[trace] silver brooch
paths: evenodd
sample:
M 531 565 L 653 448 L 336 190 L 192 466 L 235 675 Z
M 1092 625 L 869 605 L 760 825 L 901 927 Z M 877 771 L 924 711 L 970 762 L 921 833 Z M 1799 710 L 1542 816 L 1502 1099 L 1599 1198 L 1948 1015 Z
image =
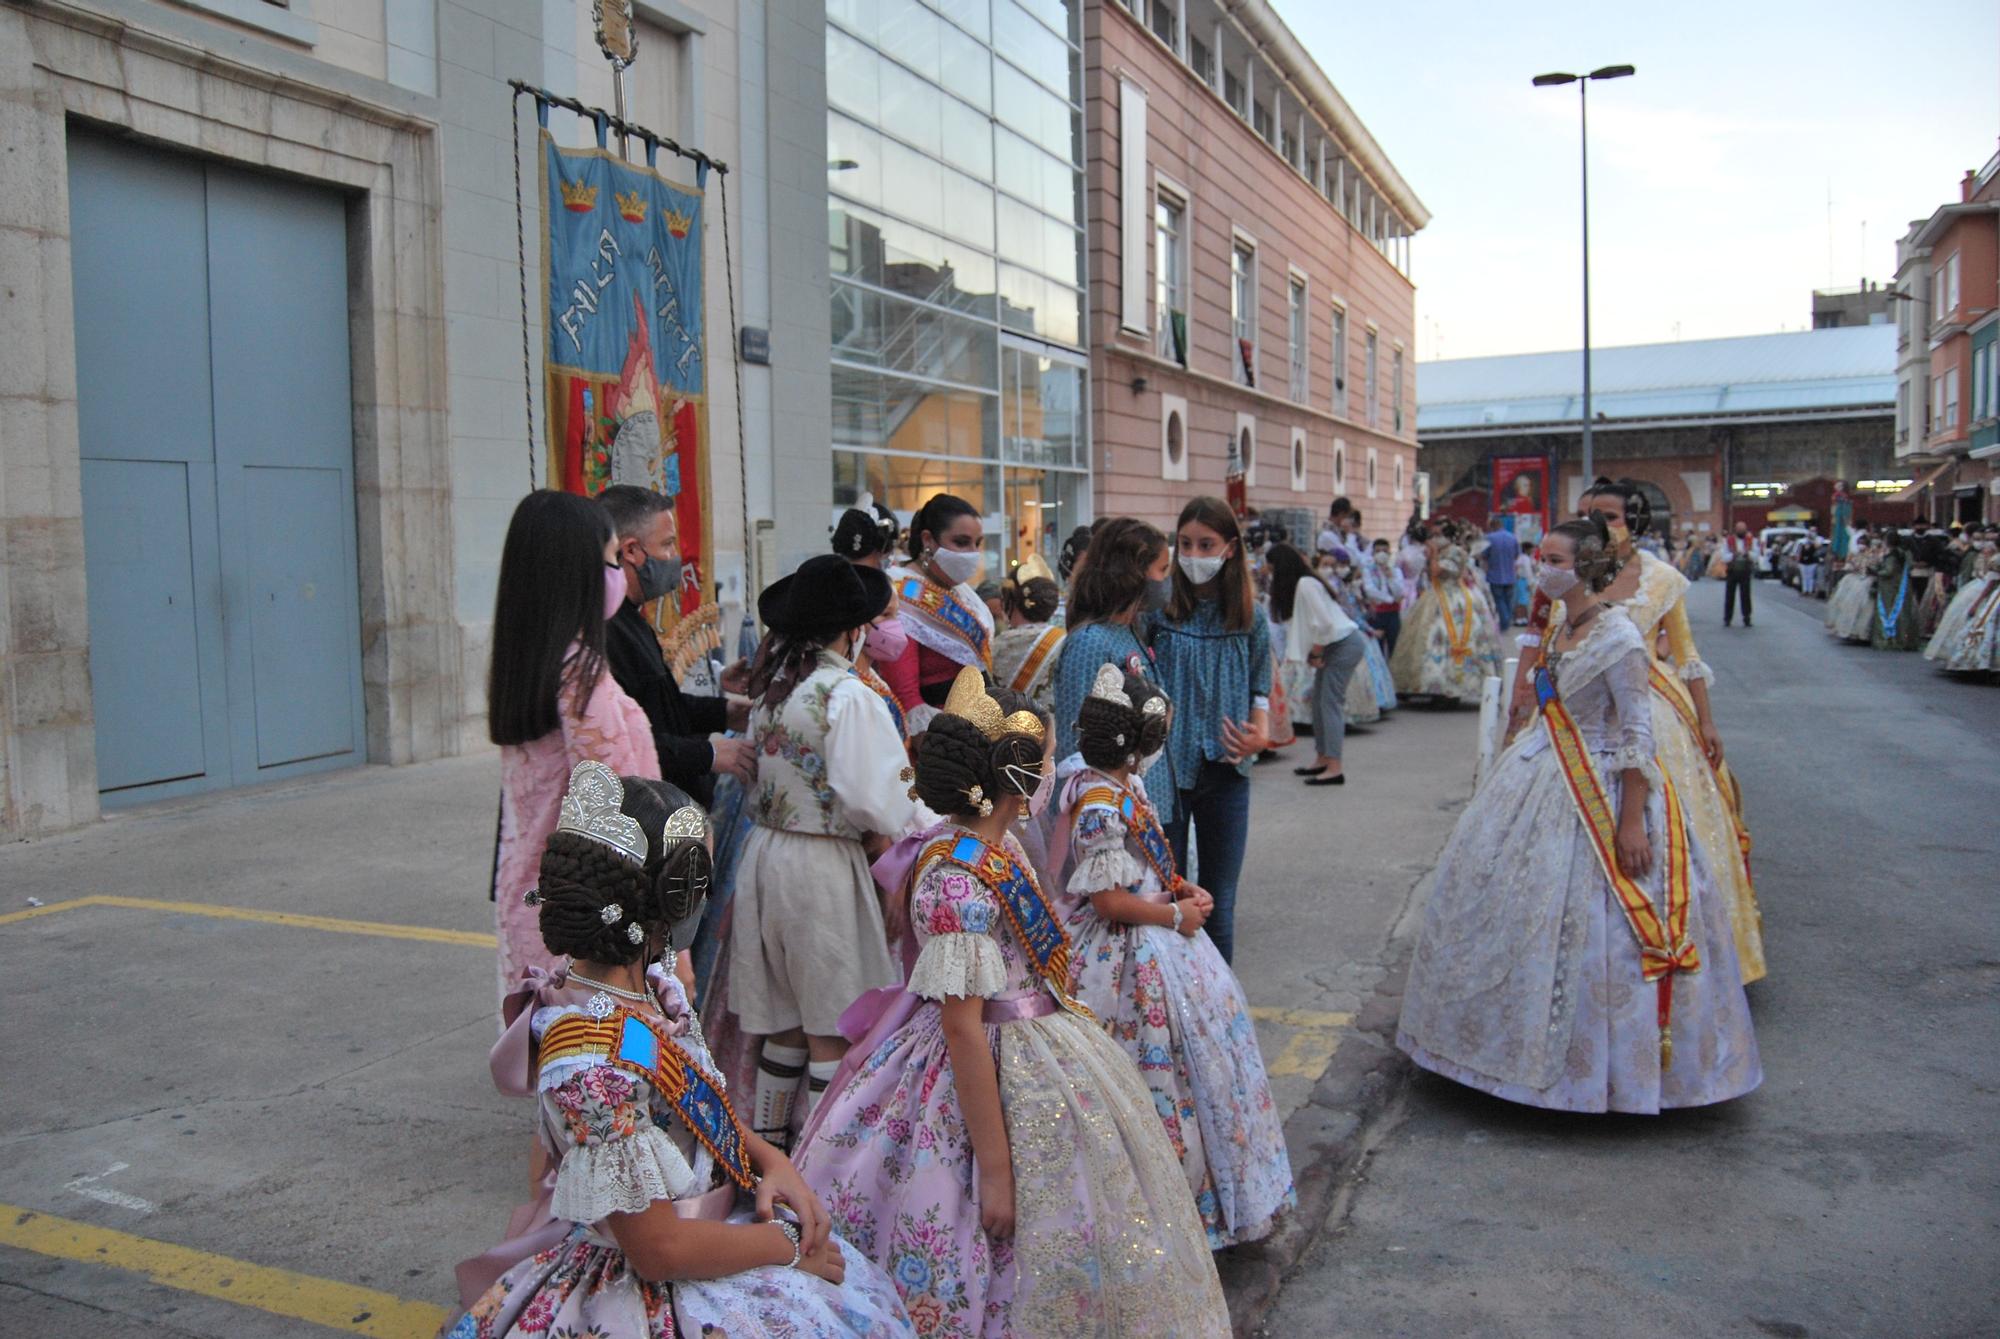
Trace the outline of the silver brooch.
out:
M 615 924 L 625 916 L 621 905 L 617 903 L 611 903 L 603 907 L 599 914 L 603 923 L 607 925 Z
M 598 991 L 591 996 L 584 1006 L 585 1010 L 593 1019 L 601 1021 L 609 1017 L 617 1007 L 608 994 Z

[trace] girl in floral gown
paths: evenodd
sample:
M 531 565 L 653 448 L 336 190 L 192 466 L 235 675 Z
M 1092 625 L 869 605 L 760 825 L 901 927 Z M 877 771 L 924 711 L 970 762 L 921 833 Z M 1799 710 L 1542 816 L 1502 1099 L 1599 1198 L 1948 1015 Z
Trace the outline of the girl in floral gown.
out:
M 1845 572 L 1829 600 L 1824 619 L 1829 632 L 1846 641 L 1865 642 L 1869 640 L 1874 614 L 1874 585 L 1873 570 L 1878 557 L 1874 550 L 1857 544 L 1847 559 Z
M 1990 529 L 1976 538 L 1977 554 L 1970 569 L 1971 574 L 1949 604 L 1923 654 L 1943 670 L 1953 673 L 1981 673 L 2000 669 L 2000 553 L 1996 553 L 1993 533 Z
M 1723 1101 L 1754 1089 L 1763 1076 L 1728 919 L 1700 845 L 1687 840 L 1683 811 L 1655 761 L 1648 648 L 1627 613 L 1600 599 L 1612 569 L 1609 533 L 1599 520 L 1558 525 L 1542 542 L 1539 587 L 1564 610 L 1536 684 L 1543 715 L 1507 748 L 1460 818 L 1439 859 L 1406 988 L 1396 1044 L 1427 1070 L 1510 1101 L 1565 1111 L 1646 1113 Z
M 1398 696 L 1418 695 L 1469 705 L 1480 703 L 1485 676 L 1500 672 L 1499 646 L 1488 611 L 1465 580 L 1470 561 L 1464 547 L 1441 538 L 1431 540 L 1429 582 L 1404 622 L 1390 666 Z
M 1267 1236 L 1279 1211 L 1295 1200 L 1282 1127 L 1241 985 L 1201 928 L 1212 902 L 1205 891 L 1181 879 L 1160 826 L 1131 774 L 1164 745 L 1169 707 L 1164 696 L 1142 678 L 1105 664 L 1079 714 L 1080 753 L 1062 764 L 1067 777 L 1056 822 L 1064 893 L 1058 900 L 1072 944 L 1072 991 L 1097 1016 L 1136 1064 L 1193 1191 L 1211 1247 L 1217 1249 Z
M 852 1050 L 804 1132 L 800 1171 L 825 1200 L 838 1232 L 894 1278 L 921 1336 L 1057 1339 L 1073 1336 L 1207 1337 L 1229 1334 L 1229 1321 L 1197 1208 L 1148 1093 L 1125 1053 L 1066 995 L 1070 946 L 1009 825 L 1046 782 L 1048 728 L 1008 689 L 989 697 L 976 671 L 965 671 L 916 747 L 916 791 L 927 805 L 952 819 L 923 838 L 910 875 L 910 922 L 920 949 L 906 989 Z
M 830 1339 L 898 1339 L 912 1330 L 888 1277 L 830 1233 L 825 1211 L 781 1152 L 738 1123 L 671 968 L 645 969 L 676 923 L 689 928 L 709 877 L 708 828 L 701 810 L 670 785 L 617 776 L 600 763 L 575 767 L 560 821 L 543 854 L 535 900 L 547 949 L 563 960 L 552 974 L 534 968 L 508 1004 L 508 1028 L 492 1053 L 494 1078 L 503 1091 L 535 1098 L 539 1142 L 553 1169 L 543 1201 L 515 1215 L 515 1238 L 459 1268 L 468 1308 L 441 1331 L 445 1339 L 503 1339 L 566 1335 L 599 1339 L 664 1339 L 685 1335 L 781 1335 Z

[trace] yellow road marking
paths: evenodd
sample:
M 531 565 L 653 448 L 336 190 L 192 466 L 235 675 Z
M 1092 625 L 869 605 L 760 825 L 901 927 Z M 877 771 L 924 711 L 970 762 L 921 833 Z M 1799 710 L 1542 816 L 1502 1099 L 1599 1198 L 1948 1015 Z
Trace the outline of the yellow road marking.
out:
M 137 898 L 108 895 L 93 895 L 0 915 L 0 925 L 67 910 L 97 906 L 144 910 L 273 924 L 335 932 L 487 948 L 496 947 L 496 937 L 490 933 L 448 930 L 437 928 L 279 912 L 222 905 Z
M 418 1339 L 435 1334 L 447 1318 L 447 1311 L 432 1304 L 403 1299 L 388 1293 L 260 1265 L 0 1203 L 0 1244 L 45 1256 L 107 1266 L 144 1275 L 154 1283 L 350 1333 L 385 1339 Z
M 1317 1078 L 1338 1048 L 1341 1030 L 1351 1024 L 1355 1015 L 1351 1013 L 1330 1013 L 1275 1007 L 1253 1007 L 1251 1011 L 1253 1018 L 1296 1029 L 1280 1053 L 1267 1064 L 1267 1073 L 1273 1077 L 1294 1077 Z

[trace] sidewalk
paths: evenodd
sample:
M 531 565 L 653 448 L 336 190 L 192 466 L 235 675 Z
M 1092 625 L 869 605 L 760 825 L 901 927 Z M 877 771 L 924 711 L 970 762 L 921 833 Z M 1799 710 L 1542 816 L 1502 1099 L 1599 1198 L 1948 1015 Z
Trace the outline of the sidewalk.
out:
M 489 755 L 396 769 L 373 768 L 130 812 L 76 833 L 0 848 L 0 970 L 9 981 L 10 1076 L 0 1103 L 0 1267 L 0 1331 L 245 1336 L 294 1334 L 303 1319 L 356 1333 L 423 1335 L 452 1301 L 451 1264 L 492 1244 L 521 1195 L 526 1134 L 518 1107 L 496 1096 L 485 1073 L 494 987 L 488 876 L 498 763 Z M 1349 740 L 1347 787 L 1308 790 L 1289 774 L 1310 740 L 1255 774 L 1252 847 L 1237 908 L 1238 960 L 1290 1138 L 1302 1206 L 1273 1242 L 1228 1253 L 1223 1263 L 1240 1326 L 1247 1327 L 1329 1207 L 1334 1172 L 1380 1084 L 1387 1025 L 1367 1008 L 1400 947 L 1392 933 L 1469 790 L 1475 715 L 1405 710 Z

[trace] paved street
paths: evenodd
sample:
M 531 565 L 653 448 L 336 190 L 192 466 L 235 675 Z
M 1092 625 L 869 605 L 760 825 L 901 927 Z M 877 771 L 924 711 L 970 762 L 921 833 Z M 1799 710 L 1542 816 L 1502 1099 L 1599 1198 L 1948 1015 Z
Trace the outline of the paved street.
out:
M 485 1071 L 494 988 L 487 879 L 497 768 L 490 756 L 401 769 L 373 769 L 126 814 L 72 835 L 0 848 L 0 971 L 7 978 L 7 1083 L 0 1090 L 0 1334 L 262 1337 L 331 1331 L 425 1337 L 452 1299 L 451 1264 L 491 1244 L 520 1195 L 528 1138 L 523 1109 L 494 1095 Z M 1258 769 L 1253 813 L 1257 840 L 1244 881 L 1238 925 L 1239 962 L 1301 1171 L 1357 1124 L 1319 1081 L 1329 1059 L 1355 1042 L 1354 1023 L 1392 959 L 1391 931 L 1470 788 L 1471 712 L 1405 712 L 1349 741 L 1350 786 L 1308 791 L 1280 764 Z M 1272 1283 L 1274 1267 L 1256 1255 L 1227 1264 L 1238 1296 Z
M 1832 644 L 1817 622 L 1822 606 L 1760 582 L 1755 630 L 1720 628 L 1720 583 L 1699 582 L 1689 600 L 1698 638 L 1717 673 L 1717 713 L 1748 798 L 1772 976 L 1751 989 L 1767 1080 L 1755 1095 L 1716 1109 L 1649 1118 L 1560 1117 L 1513 1108 L 1425 1075 L 1413 1081 L 1368 1136 L 1369 1154 L 1345 1186 L 1338 1218 L 1288 1283 L 1266 1331 L 1273 1336 L 1772 1336 L 1781 1339 L 1990 1335 L 1999 1332 L 2000 1164 L 1993 1151 L 2000 1128 L 2000 918 L 1994 903 L 2000 843 L 1993 788 L 2000 771 L 2000 688 L 1949 682 L 1920 660 Z

